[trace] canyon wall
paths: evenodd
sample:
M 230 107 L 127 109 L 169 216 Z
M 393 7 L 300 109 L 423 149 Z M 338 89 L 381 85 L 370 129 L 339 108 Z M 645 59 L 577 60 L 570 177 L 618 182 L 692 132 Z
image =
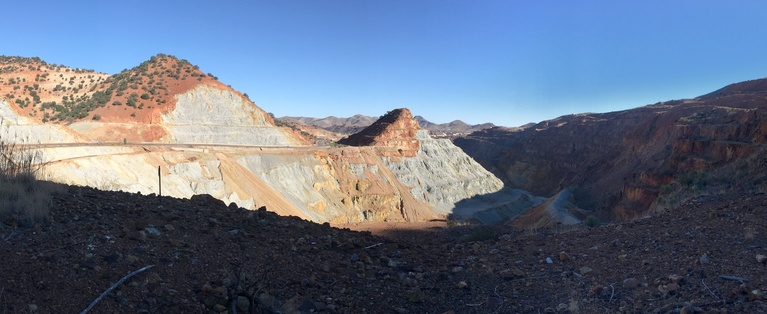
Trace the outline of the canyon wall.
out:
M 750 188 L 750 182 L 760 182 L 758 175 L 761 171 L 741 172 L 726 170 L 733 165 L 741 169 L 762 169 L 749 158 L 763 151 L 767 136 L 767 80 L 757 80 L 732 85 L 711 94 L 692 99 L 665 102 L 639 108 L 611 113 L 570 115 L 539 123 L 524 130 L 514 131 L 497 128 L 474 133 L 467 137 L 456 139 L 455 143 L 480 163 L 504 181 L 507 186 L 527 190 L 537 195 L 552 196 L 570 187 L 579 206 L 610 219 L 624 220 L 645 216 L 657 208 L 659 197 L 685 191 L 695 192 L 717 184 L 723 189 L 739 186 Z M 721 172 L 715 183 L 710 177 L 720 170 L 732 173 Z

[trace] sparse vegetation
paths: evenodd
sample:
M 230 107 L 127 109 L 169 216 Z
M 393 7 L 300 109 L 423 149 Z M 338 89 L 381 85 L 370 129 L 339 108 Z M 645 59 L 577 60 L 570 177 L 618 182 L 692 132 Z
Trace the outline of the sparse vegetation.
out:
M 694 190 L 703 188 L 707 186 L 709 182 L 707 174 L 702 172 L 694 171 L 681 177 L 679 180 L 680 183 L 690 189 Z
M 675 189 L 674 185 L 670 184 L 666 185 L 664 185 L 660 187 L 660 194 L 665 195 L 665 194 L 669 194 L 675 190 Z
M 4 86 L 3 94 L 22 109 L 35 107 L 24 115 L 40 118 L 44 122 L 61 123 L 93 118 L 93 110 L 111 104 L 115 106 L 125 105 L 138 109 L 166 104 L 173 91 L 178 93 L 178 87 L 173 85 L 175 80 L 182 80 L 189 76 L 196 77 L 201 81 L 208 76 L 186 60 L 179 59 L 171 55 L 157 54 L 138 66 L 108 77 L 92 74 L 96 71 L 61 66 L 53 64 L 47 64 L 38 58 L 28 58 L 0 56 L 0 86 Z M 39 73 L 30 73 L 26 71 L 43 71 Z M 60 72 L 53 75 L 45 71 Z M 24 85 L 29 77 L 30 85 Z M 181 88 L 188 88 L 186 83 Z M 142 106 L 141 100 L 145 101 Z

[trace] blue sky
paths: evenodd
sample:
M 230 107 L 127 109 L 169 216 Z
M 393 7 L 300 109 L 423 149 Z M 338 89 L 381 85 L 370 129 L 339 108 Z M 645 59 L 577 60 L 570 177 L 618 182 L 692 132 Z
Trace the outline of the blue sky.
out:
M 433 122 L 441 123 L 459 119 L 469 123 L 492 122 L 499 125 L 514 126 L 580 112 L 605 112 L 631 108 L 662 101 L 699 96 L 734 82 L 767 77 L 767 1 L 543 1 L 414 1 L 410 0 L 352 1 L 32 1 L 3 1 L 4 30 L 0 34 L 0 55 L 40 56 L 46 62 L 91 69 L 112 74 L 135 66 L 161 52 L 189 60 L 251 98 L 258 106 L 278 116 L 347 117 L 358 113 L 377 117 L 394 108 L 405 107 Z

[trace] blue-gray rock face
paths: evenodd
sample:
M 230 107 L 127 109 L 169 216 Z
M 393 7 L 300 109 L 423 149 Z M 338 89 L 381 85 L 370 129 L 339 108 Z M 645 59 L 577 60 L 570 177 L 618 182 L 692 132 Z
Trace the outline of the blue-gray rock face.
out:
M 446 139 L 432 139 L 425 130 L 419 130 L 415 139 L 421 142 L 420 148 L 415 157 L 386 158 L 386 166 L 396 175 L 398 180 L 409 187 L 414 197 L 431 205 L 438 214 L 450 214 L 458 202 L 478 195 L 495 193 L 503 189 L 503 183 L 497 178 L 472 159 L 459 148 Z

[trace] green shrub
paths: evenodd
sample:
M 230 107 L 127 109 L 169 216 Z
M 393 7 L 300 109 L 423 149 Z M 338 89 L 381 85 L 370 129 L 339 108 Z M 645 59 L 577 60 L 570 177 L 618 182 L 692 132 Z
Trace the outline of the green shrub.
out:
M 594 228 L 599 226 L 601 225 L 601 221 L 596 217 L 592 215 L 588 215 L 584 221 L 584 224 L 590 228 Z

